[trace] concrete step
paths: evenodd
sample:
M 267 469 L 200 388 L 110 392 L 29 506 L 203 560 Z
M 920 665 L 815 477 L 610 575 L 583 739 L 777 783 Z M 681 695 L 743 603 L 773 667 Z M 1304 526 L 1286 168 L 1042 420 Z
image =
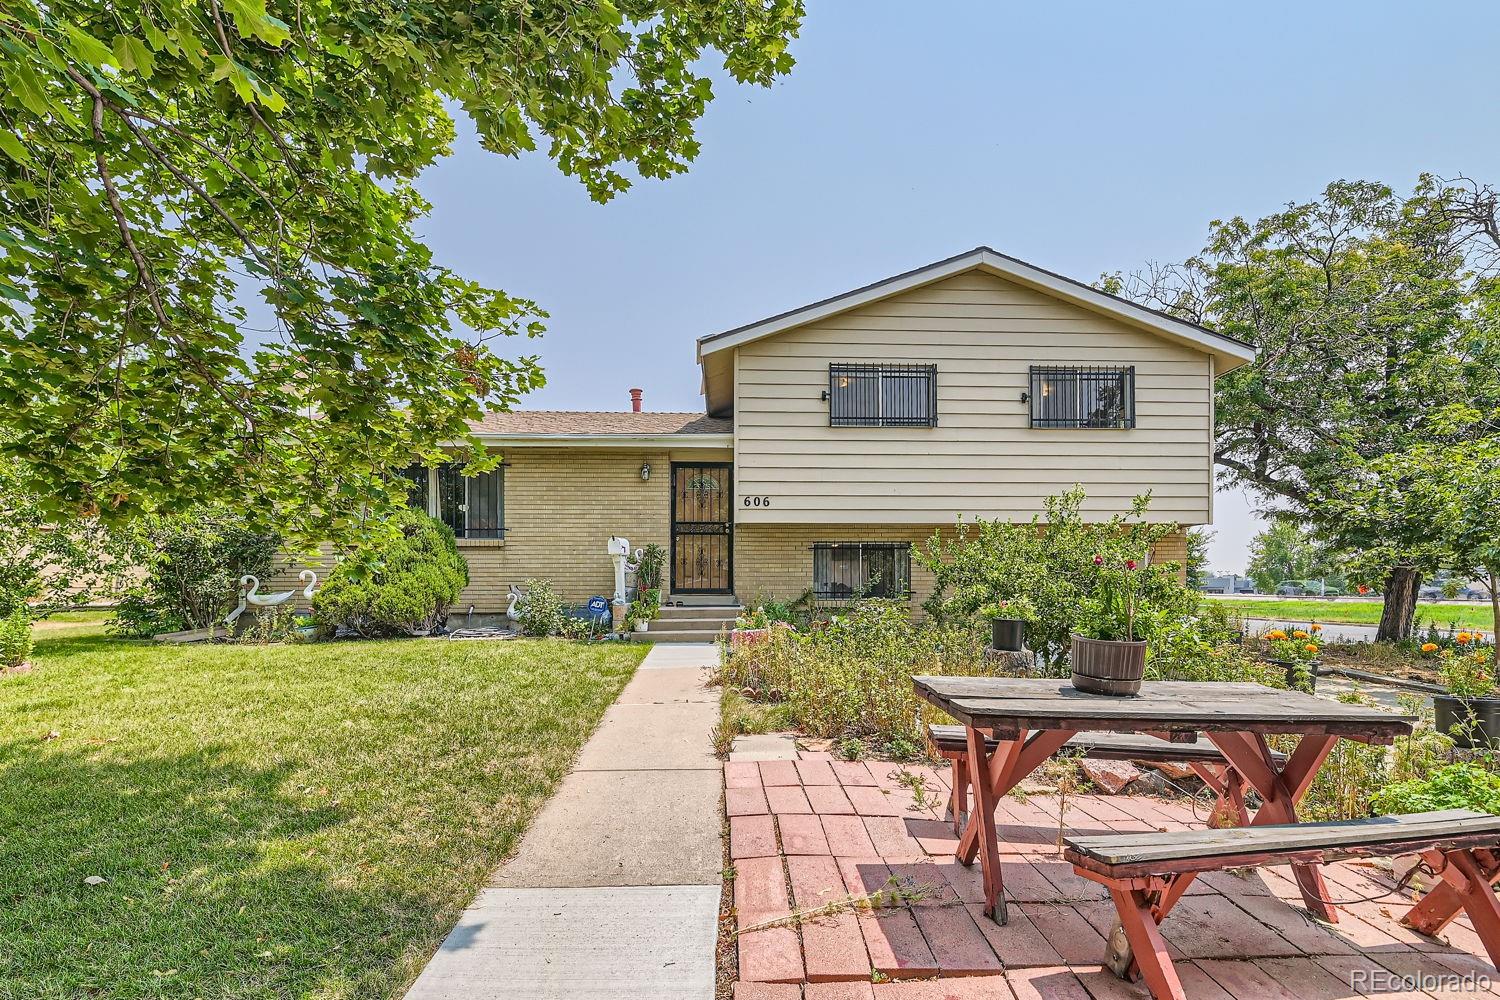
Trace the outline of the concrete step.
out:
M 688 621 L 727 621 L 732 622 L 743 612 L 743 608 L 735 606 L 701 607 L 665 607 L 659 608 L 658 617 L 663 620 Z
M 633 641 L 666 643 L 671 642 L 682 642 L 703 643 L 716 641 L 724 630 L 720 627 L 704 628 L 675 628 L 666 623 L 655 621 L 646 633 L 632 633 L 631 637 Z

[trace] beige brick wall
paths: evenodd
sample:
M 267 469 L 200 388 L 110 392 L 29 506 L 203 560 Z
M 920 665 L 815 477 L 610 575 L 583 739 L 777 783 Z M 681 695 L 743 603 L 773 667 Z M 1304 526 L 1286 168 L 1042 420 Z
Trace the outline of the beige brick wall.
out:
M 923 545 L 937 529 L 945 539 L 951 539 L 954 528 L 904 525 L 812 525 L 740 524 L 735 529 L 735 590 L 743 604 L 761 599 L 789 600 L 797 598 L 812 585 L 812 545 L 817 542 L 906 542 Z M 1184 561 L 1186 552 L 1185 529 L 1180 529 L 1162 540 L 1153 550 L 1153 561 Z M 914 560 L 912 566 L 912 603 L 916 608 L 931 594 L 933 577 Z
M 572 603 L 596 594 L 609 596 L 613 589 L 613 566 L 605 547 L 610 534 L 624 534 L 635 548 L 651 542 L 669 545 L 670 455 L 665 450 L 512 448 L 506 453 L 504 495 L 506 536 L 505 540 L 459 539 L 459 548 L 469 564 L 470 581 L 455 609 L 463 611 L 471 604 L 480 612 L 504 611 L 510 585 L 531 578 L 549 579 L 562 597 Z M 295 586 L 296 571 L 308 563 L 284 561 L 276 574 L 261 587 L 264 592 Z M 644 482 L 639 475 L 643 461 L 651 465 L 650 479 Z M 689 461 L 691 452 L 677 456 Z

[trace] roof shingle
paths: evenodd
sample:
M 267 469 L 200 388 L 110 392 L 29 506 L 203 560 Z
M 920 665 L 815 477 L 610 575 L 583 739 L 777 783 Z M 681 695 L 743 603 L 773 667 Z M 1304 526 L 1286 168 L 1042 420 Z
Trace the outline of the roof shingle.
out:
M 480 421 L 470 421 L 471 429 L 480 434 L 525 435 L 587 434 L 593 435 L 729 434 L 733 429 L 733 420 L 710 417 L 700 412 L 558 411 L 488 412 Z

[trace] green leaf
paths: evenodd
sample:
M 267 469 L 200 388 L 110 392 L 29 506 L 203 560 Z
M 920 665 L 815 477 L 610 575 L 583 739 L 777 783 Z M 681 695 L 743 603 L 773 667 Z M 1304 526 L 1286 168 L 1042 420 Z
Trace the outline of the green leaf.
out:
M 154 71 L 154 56 L 145 43 L 138 39 L 122 35 L 116 35 L 113 40 L 114 52 L 122 69 L 135 72 L 143 79 L 149 80 Z
M 93 36 L 71 24 L 63 23 L 63 29 L 67 39 L 65 47 L 78 60 L 94 67 L 101 67 L 107 65 L 119 66 L 115 55 L 108 46 Z
M 230 14 L 240 35 L 246 38 L 257 37 L 274 46 L 280 46 L 290 39 L 290 30 L 285 23 L 267 13 L 265 0 L 223 0 L 223 6 Z
M 0 130 L 0 151 L 4 151 L 12 159 L 24 165 L 30 165 L 33 161 L 33 157 L 22 141 L 10 131 Z

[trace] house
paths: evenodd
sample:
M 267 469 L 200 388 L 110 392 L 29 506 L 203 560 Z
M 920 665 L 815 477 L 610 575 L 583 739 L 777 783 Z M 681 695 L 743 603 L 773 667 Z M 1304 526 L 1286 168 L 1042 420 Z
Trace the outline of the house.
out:
M 655 541 L 668 549 L 666 600 L 727 605 L 763 597 L 794 598 L 809 590 L 828 601 L 857 593 L 925 595 L 931 584 L 910 560 L 910 546 L 964 518 L 1030 519 L 1045 498 L 1078 483 L 1088 491 L 1087 514 L 1102 519 L 1127 509 L 1135 494 L 1152 491 L 1152 515 L 1185 529 L 1213 518 L 1213 379 L 1253 359 L 1251 346 L 983 247 L 698 341 L 704 412 L 644 412 L 638 389 L 624 412 L 523 412 L 492 414 L 474 427 L 482 441 L 505 455 L 498 471 L 465 480 L 457 467 L 413 470 L 413 502 L 453 525 L 472 571 L 461 605 L 484 613 L 504 610 L 509 586 L 531 577 L 547 578 L 570 601 L 613 591 L 607 537 L 624 534 L 634 547 Z M 1160 546 L 1159 558 L 1183 559 L 1186 543 L 1180 530 Z
M 1235 574 L 1220 574 L 1205 577 L 1200 588 L 1203 593 L 1217 595 L 1240 594 L 1254 594 L 1254 582 L 1249 577 Z

